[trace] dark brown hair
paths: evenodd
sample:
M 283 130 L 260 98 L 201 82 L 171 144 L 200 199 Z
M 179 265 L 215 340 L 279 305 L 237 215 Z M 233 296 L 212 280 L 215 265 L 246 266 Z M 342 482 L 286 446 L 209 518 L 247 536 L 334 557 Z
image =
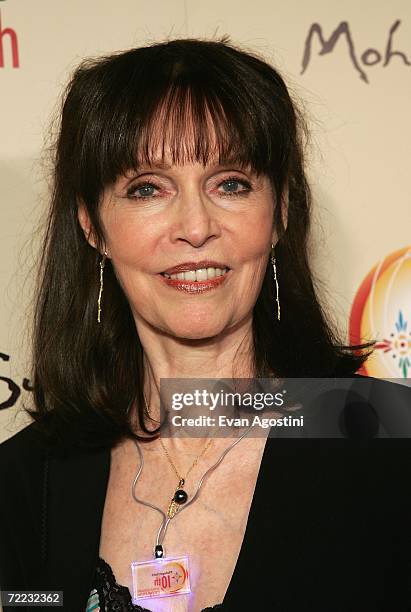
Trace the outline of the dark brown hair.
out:
M 35 409 L 25 408 L 45 433 L 69 444 L 86 447 L 111 445 L 131 433 L 129 407 L 137 406 L 141 427 L 145 430 L 143 411 L 143 351 L 128 302 L 117 280 L 109 259 L 106 265 L 102 324 L 95 323 L 99 285 L 99 251 L 88 244 L 78 221 L 78 204 L 82 200 L 90 216 L 101 253 L 105 240 L 98 213 L 102 191 L 127 170 L 149 160 L 155 133 L 169 143 L 174 164 L 197 160 L 206 164 L 211 152 L 207 117 L 211 117 L 217 138 L 219 161 L 250 165 L 255 172 L 269 175 L 278 204 L 287 183 L 289 190 L 288 226 L 284 232 L 280 205 L 275 206 L 274 221 L 280 239 L 275 248 L 281 304 L 281 322 L 275 318 L 275 295 L 271 264 L 267 266 L 262 288 L 253 311 L 253 354 L 257 376 L 311 377 L 348 376 L 356 372 L 368 355 L 365 350 L 370 344 L 353 347 L 342 345 L 319 303 L 307 254 L 307 241 L 310 225 L 311 195 L 305 172 L 305 144 L 309 135 L 305 119 L 278 72 L 253 52 L 241 50 L 224 37 L 220 40 L 181 39 L 172 40 L 85 61 L 75 70 L 63 98 L 61 124 L 55 146 L 54 184 L 40 263 L 35 306 L 32 364 Z M 196 128 L 192 146 L 186 146 L 187 116 Z M 165 130 L 154 129 L 160 117 Z

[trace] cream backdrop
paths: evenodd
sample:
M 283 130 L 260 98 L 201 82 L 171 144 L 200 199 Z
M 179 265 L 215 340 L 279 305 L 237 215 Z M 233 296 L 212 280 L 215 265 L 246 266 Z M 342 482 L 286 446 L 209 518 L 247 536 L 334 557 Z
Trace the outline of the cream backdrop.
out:
M 313 135 L 309 170 L 316 206 L 314 239 L 318 245 L 312 255 L 315 271 L 329 284 L 326 297 L 346 338 L 351 307 L 358 288 L 369 271 L 390 253 L 410 246 L 411 213 L 410 209 L 411 127 L 410 121 L 411 77 L 411 5 L 408 0 L 386 2 L 347 0 L 343 3 L 326 0 L 297 1 L 255 0 L 251 2 L 211 0 L 204 2 L 193 0 L 86 0 L 0 0 L 1 27 L 0 40 L 0 225 L 1 229 L 0 256 L 0 440 L 8 437 L 27 422 L 19 410 L 22 398 L 29 399 L 27 314 L 30 306 L 31 266 L 37 243 L 33 232 L 47 203 L 47 182 L 43 160 L 49 122 L 58 105 L 58 99 L 72 69 L 82 58 L 174 37 L 230 35 L 232 41 L 261 54 L 281 71 L 294 95 L 304 100 Z M 402 302 L 404 332 L 410 340 L 411 318 L 411 282 L 403 289 Z M 410 342 L 406 340 L 403 362 L 403 378 L 409 378 Z M 386 330 L 377 329 L 382 339 Z

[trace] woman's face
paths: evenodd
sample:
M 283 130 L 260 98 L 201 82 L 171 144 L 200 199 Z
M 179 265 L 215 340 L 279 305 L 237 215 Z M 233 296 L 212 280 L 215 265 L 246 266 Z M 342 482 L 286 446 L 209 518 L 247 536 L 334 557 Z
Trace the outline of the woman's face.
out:
M 200 163 L 181 165 L 170 165 L 167 155 L 164 166 L 154 164 L 140 167 L 138 172 L 130 171 L 104 192 L 101 205 L 101 218 L 106 238 L 106 248 L 117 278 L 130 304 L 138 331 L 141 326 L 150 326 L 159 332 L 179 338 L 198 339 L 214 337 L 251 318 L 253 308 L 261 288 L 272 242 L 276 244 L 276 235 L 272 232 L 274 201 L 274 195 L 268 176 L 258 176 L 235 165 L 226 166 L 210 165 L 205 167 Z M 177 278 L 167 279 L 162 273 L 187 261 L 186 272 L 179 271 Z M 86 210 L 79 207 L 79 220 L 87 236 L 90 226 Z M 199 262 L 202 270 L 194 272 Z M 221 277 L 224 268 L 229 269 Z

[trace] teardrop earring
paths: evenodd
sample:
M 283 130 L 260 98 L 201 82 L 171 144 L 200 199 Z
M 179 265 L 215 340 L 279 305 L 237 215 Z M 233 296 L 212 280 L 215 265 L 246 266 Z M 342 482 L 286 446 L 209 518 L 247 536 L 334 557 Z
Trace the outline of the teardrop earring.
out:
M 276 261 L 274 253 L 274 246 L 275 245 L 271 244 L 271 261 L 273 269 L 275 285 L 276 285 L 276 292 L 277 314 L 277 318 L 280 322 L 280 310 L 279 291 L 279 286 L 277 278 L 276 263 Z
M 100 284 L 98 300 L 98 307 L 97 322 L 100 323 L 101 321 L 101 300 L 103 292 L 103 275 L 106 257 L 107 257 L 107 251 L 105 250 L 102 258 L 100 262 Z

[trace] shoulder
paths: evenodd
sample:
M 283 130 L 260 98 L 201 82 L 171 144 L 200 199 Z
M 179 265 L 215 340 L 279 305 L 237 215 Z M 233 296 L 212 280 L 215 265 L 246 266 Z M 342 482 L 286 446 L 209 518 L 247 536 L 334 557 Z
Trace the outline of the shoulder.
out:
M 46 447 L 43 439 L 36 427 L 36 423 L 32 422 L 4 441 L 0 445 L 0 465 L 10 461 L 23 461 L 28 459 L 32 459 L 35 455 L 43 454 Z
M 14 453 L 17 451 L 23 451 L 29 447 L 38 448 L 38 446 L 41 441 L 41 437 L 36 428 L 36 422 L 31 422 L 7 439 L 0 443 L 0 453 L 3 457 Z
M 389 378 L 385 379 L 381 378 L 376 378 L 371 376 L 359 374 L 353 374 L 351 377 L 354 383 L 367 384 L 376 389 L 386 389 L 387 391 L 404 393 L 408 397 L 410 397 L 411 391 L 411 382 L 409 379 L 399 378 Z
M 4 441 L 0 445 L 0 483 L 5 486 L 20 483 L 22 479 L 27 481 L 31 478 L 38 475 L 41 471 L 47 448 L 41 435 L 37 430 L 34 421 Z
M 411 388 L 409 379 L 380 379 L 358 375 L 353 378 L 350 390 L 353 404 L 356 410 L 359 411 L 361 405 L 363 408 L 363 413 L 368 415 L 370 419 L 374 419 L 375 423 L 380 425 L 380 431 L 383 429 L 389 437 L 411 437 Z
M 295 395 L 301 405 L 304 418 L 304 432 L 300 428 L 296 431 L 290 432 L 293 436 L 311 438 L 342 438 L 356 440 L 370 440 L 374 438 L 411 438 L 411 388 L 407 379 L 380 379 L 356 374 L 351 376 L 319 379 L 296 379 L 296 387 L 289 396 L 289 400 L 293 400 Z
M 36 523 L 39 511 L 41 507 L 45 465 L 44 461 L 45 447 L 35 427 L 35 423 L 31 423 L 0 444 L 0 489 L 2 493 L 2 500 L 0 506 L 0 529 L 1 539 L 9 543 L 8 555 L 16 546 L 19 539 L 24 532 L 24 537 L 31 538 L 36 529 Z M 8 540 L 9 532 L 14 535 Z M 20 534 L 17 538 L 16 529 Z
M 358 375 L 352 376 L 344 388 L 351 393 L 351 398 L 353 393 L 357 393 L 359 399 L 369 403 L 375 407 L 383 407 L 389 404 L 393 409 L 404 406 L 411 407 L 411 388 L 409 379 L 380 379 L 368 376 Z M 345 379 L 341 379 L 344 384 Z

